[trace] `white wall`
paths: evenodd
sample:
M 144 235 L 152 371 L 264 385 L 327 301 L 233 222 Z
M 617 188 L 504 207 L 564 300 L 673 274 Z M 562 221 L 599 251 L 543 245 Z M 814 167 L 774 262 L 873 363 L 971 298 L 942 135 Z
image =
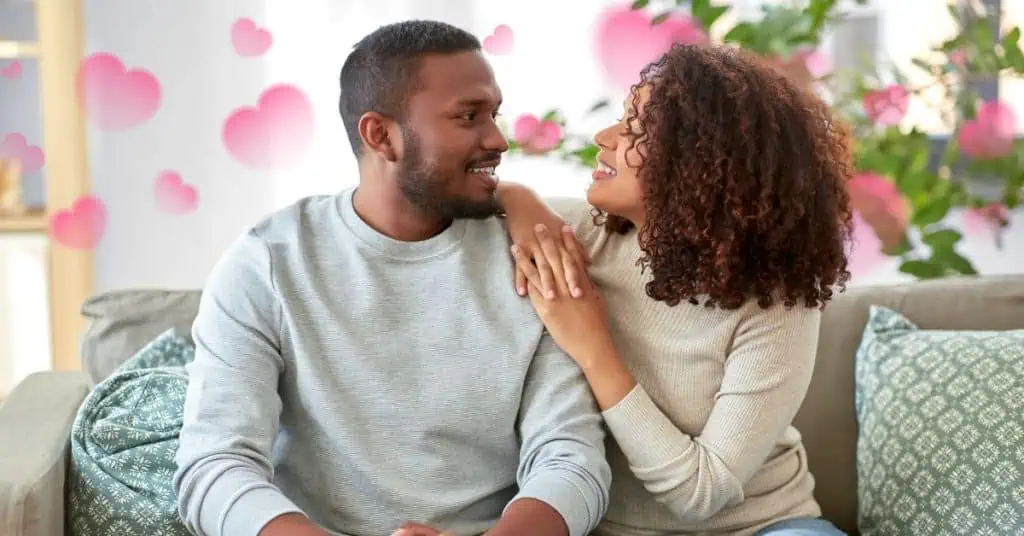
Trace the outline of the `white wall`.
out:
M 469 0 L 176 0 L 85 0 L 89 52 L 114 52 L 130 67 L 144 67 L 157 76 L 163 87 L 163 106 L 150 122 L 126 132 L 89 131 L 91 168 L 95 193 L 107 203 L 108 231 L 96 250 L 96 291 L 138 287 L 199 288 L 224 247 L 251 222 L 301 196 L 338 190 L 356 181 L 354 162 L 336 109 L 338 70 L 352 44 L 377 25 L 409 17 L 439 18 L 467 28 L 482 38 L 498 24 L 510 24 L 517 38 L 513 54 L 491 59 L 505 94 L 504 119 L 510 123 L 521 113 L 539 114 L 554 106 L 566 111 L 576 131 L 588 134 L 616 117 L 621 96 L 603 83 L 593 53 L 593 20 L 604 7 L 621 3 L 610 0 L 487 2 Z M 220 139 L 223 120 L 238 106 L 252 105 L 267 84 L 291 82 L 307 92 L 316 113 L 316 137 L 308 158 L 294 170 L 270 173 L 243 168 L 226 153 Z M 590 172 L 549 160 L 508 158 L 499 171 L 504 178 L 527 182 L 546 195 L 582 195 Z M 0 79 L 0 133 L 21 128 L 37 141 L 34 88 L 25 82 L 35 75 L 30 63 L 17 85 Z M 987 237 L 972 238 L 963 248 L 984 273 L 1024 272 L 1024 213 L 1006 239 L 1007 250 L 997 251 Z M 151 187 L 158 172 L 173 168 L 200 190 L 199 210 L 189 215 L 173 216 L 155 211 Z M 275 41 L 265 58 L 240 58 L 233 52 L 229 36 L 231 24 L 244 15 L 269 28 Z M 884 23 L 882 48 L 911 52 L 923 48 L 937 24 L 909 25 Z M 8 332 L 34 333 L 32 340 L 44 341 L 46 321 L 26 321 L 18 304 L 41 299 L 38 293 L 5 296 L 11 305 L 0 308 L 0 321 L 7 322 Z M 0 34 L 30 39 L 31 16 L 26 7 L 1 7 Z M 881 4 L 899 15 L 941 12 L 946 0 L 911 0 Z M 854 283 L 888 282 L 903 279 L 893 265 L 884 265 Z M 582 113 L 603 95 L 614 101 L 611 109 L 584 120 Z M 0 6 L 32 6 L 19 0 L 0 0 Z M 0 263 L 14 263 L 0 252 Z M 19 292 L 37 286 L 17 285 Z

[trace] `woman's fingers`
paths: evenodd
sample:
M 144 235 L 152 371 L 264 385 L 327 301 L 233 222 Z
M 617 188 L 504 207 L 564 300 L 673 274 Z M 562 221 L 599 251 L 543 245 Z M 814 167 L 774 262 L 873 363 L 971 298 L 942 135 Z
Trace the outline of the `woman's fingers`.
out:
M 527 289 L 528 279 L 517 261 L 515 264 L 515 285 L 516 291 L 521 297 L 525 297 L 527 294 Z
M 545 282 L 543 289 L 545 296 L 552 300 L 560 293 L 568 293 L 569 289 L 565 282 L 565 278 L 562 248 L 559 241 L 542 223 L 534 227 L 541 252 L 539 255 L 535 255 L 534 259 L 540 270 L 541 257 L 550 277 Z M 541 275 L 544 280 L 545 273 L 542 269 Z
M 527 280 L 527 284 L 534 286 L 539 289 L 542 289 L 543 282 L 537 267 L 520 246 L 512 245 L 511 250 L 512 254 L 516 262 L 517 274 L 522 273 L 523 277 Z
M 588 276 L 585 271 L 585 267 L 589 264 L 589 259 L 576 239 L 571 227 L 567 225 L 563 227 L 563 246 L 567 254 L 563 256 L 565 268 L 566 280 L 574 297 L 581 297 L 588 280 Z

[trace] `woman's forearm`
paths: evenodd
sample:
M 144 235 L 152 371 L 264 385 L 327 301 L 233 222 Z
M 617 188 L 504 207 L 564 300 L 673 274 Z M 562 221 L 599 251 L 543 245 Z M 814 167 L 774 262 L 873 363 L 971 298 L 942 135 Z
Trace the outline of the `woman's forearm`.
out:
M 594 350 L 593 355 L 587 356 L 580 356 L 577 360 L 583 371 L 601 411 L 605 411 L 621 402 L 638 384 L 632 374 L 625 365 L 611 341 Z

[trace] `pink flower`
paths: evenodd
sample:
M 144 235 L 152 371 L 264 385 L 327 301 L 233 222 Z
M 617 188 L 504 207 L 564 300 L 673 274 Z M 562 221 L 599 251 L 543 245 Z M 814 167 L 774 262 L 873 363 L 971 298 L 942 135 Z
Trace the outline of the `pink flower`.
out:
M 966 52 L 962 49 L 957 49 L 951 52 L 950 52 L 948 56 L 950 63 L 959 68 L 965 68 L 967 64 L 967 57 Z
M 556 121 L 546 120 L 542 121 L 534 115 L 524 114 L 516 120 L 513 133 L 514 139 L 523 149 L 527 154 L 537 154 L 549 151 L 558 145 L 562 138 L 561 126 Z
M 866 114 L 876 125 L 895 125 L 899 123 L 907 112 L 909 105 L 909 94 L 906 88 L 896 84 L 892 84 L 883 89 L 870 91 L 863 97 L 862 104 Z
M 964 212 L 962 221 L 964 232 L 967 234 L 978 235 L 995 233 L 999 229 L 1009 224 L 1010 214 L 1006 206 L 998 202 L 993 202 L 981 207 L 973 207 Z
M 871 225 L 867 223 L 858 211 L 853 211 L 853 231 L 850 241 L 846 245 L 846 255 L 848 262 L 848 268 L 852 277 L 856 278 L 870 274 L 886 260 L 887 256 L 883 250 L 882 243 Z
M 875 173 L 866 172 L 855 175 L 848 184 L 852 207 L 873 229 L 887 251 L 897 247 L 902 241 L 909 222 L 910 210 L 910 203 L 892 182 L 885 177 Z
M 974 119 L 966 121 L 962 126 L 958 137 L 958 141 L 964 154 L 972 158 L 982 159 L 1003 157 L 1011 153 L 1016 132 L 1016 118 L 1012 109 L 1007 105 L 997 101 L 987 101 L 980 106 Z

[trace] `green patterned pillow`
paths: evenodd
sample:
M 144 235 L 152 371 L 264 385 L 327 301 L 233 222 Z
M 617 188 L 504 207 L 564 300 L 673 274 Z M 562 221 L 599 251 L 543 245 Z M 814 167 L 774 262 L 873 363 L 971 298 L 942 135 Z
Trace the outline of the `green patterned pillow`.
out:
M 859 528 L 862 536 L 934 536 L 951 534 L 1019 536 L 1024 533 L 1024 331 L 949 331 L 923 330 L 894 310 L 873 306 L 856 357 L 856 410 L 860 428 L 857 449 Z
M 184 367 L 194 357 L 194 348 L 188 339 L 178 336 L 171 330 L 162 334 L 127 361 L 90 393 L 79 410 L 72 428 L 70 466 L 68 480 L 68 520 L 71 534 L 78 536 L 106 535 L 145 536 L 190 536 L 178 516 L 172 480 L 188 380 Z

